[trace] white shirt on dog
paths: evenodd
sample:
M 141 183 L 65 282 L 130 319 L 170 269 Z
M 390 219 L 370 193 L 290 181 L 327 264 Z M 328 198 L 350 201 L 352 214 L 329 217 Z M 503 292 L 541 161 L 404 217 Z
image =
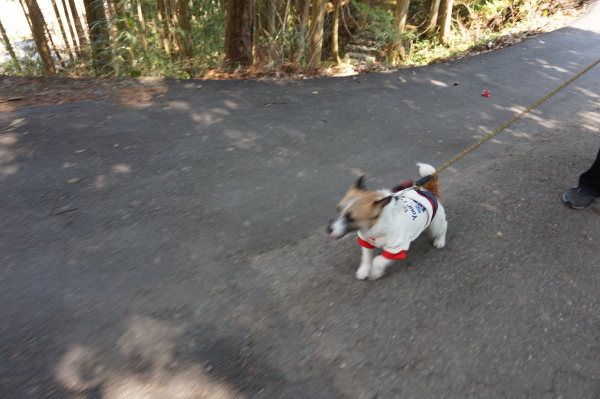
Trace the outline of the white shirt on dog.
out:
M 433 213 L 433 208 L 428 199 L 411 190 L 397 194 L 388 205 L 384 207 L 377 223 L 370 229 L 366 231 L 358 231 L 360 245 L 369 248 L 369 244 L 373 247 L 381 248 L 385 251 L 383 256 L 392 259 L 403 259 L 412 241 L 418 237 L 428 226 L 431 221 Z

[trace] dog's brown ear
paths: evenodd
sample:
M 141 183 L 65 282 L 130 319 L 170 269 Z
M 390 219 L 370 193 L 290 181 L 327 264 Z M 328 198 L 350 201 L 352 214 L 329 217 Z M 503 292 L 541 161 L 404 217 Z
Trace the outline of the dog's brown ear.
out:
M 381 208 L 382 208 L 389 204 L 391 201 L 393 197 L 394 196 L 387 196 L 387 197 L 380 199 L 377 200 L 373 202 L 374 207 Z
M 366 188 L 364 184 L 364 175 L 361 175 L 351 188 L 353 188 L 359 190 L 366 190 Z
M 393 197 L 392 196 L 388 196 L 374 201 L 372 205 L 372 217 L 375 218 L 379 217 L 379 216 L 382 211 L 384 207 L 390 203 Z

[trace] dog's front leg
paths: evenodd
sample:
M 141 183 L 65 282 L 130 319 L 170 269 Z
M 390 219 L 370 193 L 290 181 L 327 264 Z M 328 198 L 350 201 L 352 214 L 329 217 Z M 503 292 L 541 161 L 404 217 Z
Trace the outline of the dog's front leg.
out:
M 357 279 L 362 280 L 366 279 L 369 276 L 371 269 L 373 258 L 373 254 L 374 250 L 371 248 L 362 247 L 362 256 L 360 266 L 355 275 Z
M 392 264 L 395 260 L 388 259 L 381 255 L 379 255 L 373 260 L 371 270 L 369 274 L 369 280 L 375 280 L 381 277 L 385 272 L 386 268 Z

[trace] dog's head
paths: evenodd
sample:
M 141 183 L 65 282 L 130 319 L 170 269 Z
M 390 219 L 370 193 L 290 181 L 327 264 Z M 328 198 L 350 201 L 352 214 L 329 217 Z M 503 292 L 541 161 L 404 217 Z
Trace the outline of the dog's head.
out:
M 364 185 L 364 176 L 361 176 L 348 191 L 345 196 L 340 202 L 337 209 L 339 215 L 330 221 L 326 227 L 332 239 L 338 239 L 350 232 L 363 229 L 367 230 L 377 223 L 383 209 L 392 200 L 392 196 L 379 192 L 368 191 Z

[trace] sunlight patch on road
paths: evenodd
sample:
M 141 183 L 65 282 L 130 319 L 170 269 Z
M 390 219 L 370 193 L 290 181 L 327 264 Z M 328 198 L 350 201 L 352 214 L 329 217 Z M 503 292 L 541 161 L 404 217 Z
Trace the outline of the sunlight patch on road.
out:
M 74 392 L 84 392 L 96 388 L 101 399 L 193 399 L 197 398 L 210 399 L 243 399 L 244 395 L 229 385 L 208 374 L 204 367 L 199 363 L 181 362 L 175 358 L 176 340 L 183 332 L 183 328 L 164 321 L 142 316 L 132 316 L 125 332 L 118 340 L 116 345 L 121 356 L 117 364 L 111 364 L 111 359 L 101 351 L 97 351 L 83 345 L 73 345 L 58 363 L 55 372 L 56 379 L 63 387 Z

